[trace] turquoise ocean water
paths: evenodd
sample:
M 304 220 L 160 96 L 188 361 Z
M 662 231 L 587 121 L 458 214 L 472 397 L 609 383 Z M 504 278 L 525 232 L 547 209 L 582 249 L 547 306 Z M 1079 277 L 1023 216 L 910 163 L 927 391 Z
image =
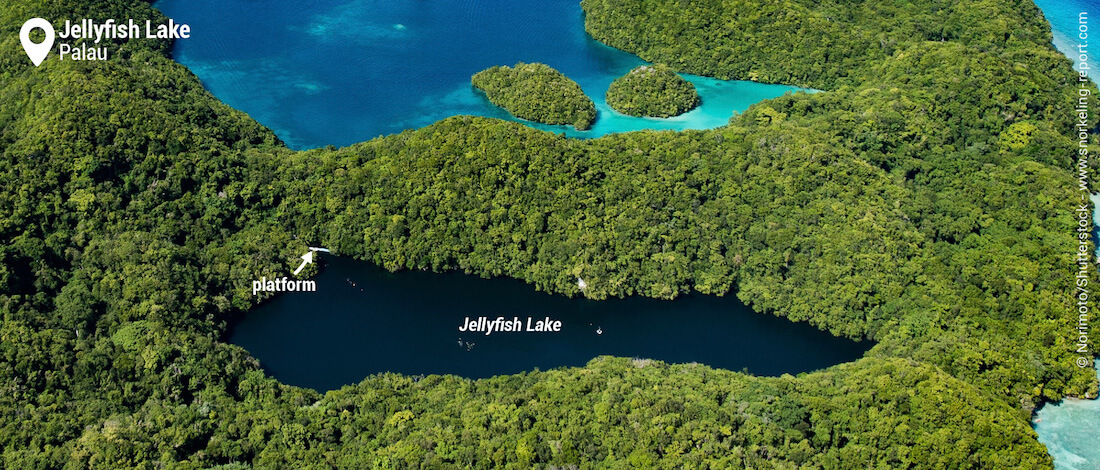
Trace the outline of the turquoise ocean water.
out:
M 1055 462 L 1056 470 L 1095 470 L 1100 468 L 1100 400 L 1087 400 L 1068 398 L 1056 403 L 1046 404 L 1037 413 L 1033 424 L 1041 442 L 1046 445 Z M 1100 360 L 1096 360 L 1094 367 L 1100 368 Z
M 177 42 L 174 57 L 192 70 L 218 98 L 272 129 L 290 148 L 301 149 L 331 145 L 342 146 L 430 124 L 450 116 L 465 114 L 517 120 L 493 104 L 469 84 L 471 75 L 490 66 L 543 61 L 577 81 L 597 105 L 598 118 L 592 129 L 581 133 L 568 126 L 527 125 L 576 137 L 595 137 L 609 133 L 646 129 L 706 129 L 725 125 L 733 113 L 759 101 L 795 91 L 795 87 L 723 80 L 687 75 L 701 93 L 702 105 L 689 113 L 669 119 L 638 118 L 620 114 L 608 108 L 603 97 L 611 81 L 645 62 L 633 55 L 603 45 L 583 32 L 583 14 L 577 0 L 518 2 L 507 0 L 321 0 L 313 2 L 274 0 L 260 4 L 250 0 L 162 0 L 155 5 L 167 15 L 192 27 L 193 37 Z
M 1057 49 L 1076 63 L 1079 51 L 1079 46 L 1083 43 L 1088 46 L 1088 37 L 1081 39 L 1081 32 L 1091 36 L 1097 39 L 1093 46 L 1087 47 L 1090 57 L 1088 61 L 1098 67 L 1095 73 L 1100 73 L 1100 18 L 1093 19 L 1093 13 L 1100 14 L 1100 4 L 1094 1 L 1078 0 L 1036 0 L 1035 2 L 1052 26 L 1053 43 Z M 1082 25 L 1080 16 L 1082 12 L 1086 12 L 1086 24 Z M 1083 26 L 1087 31 L 1080 31 Z M 1092 80 L 1096 81 L 1095 75 Z

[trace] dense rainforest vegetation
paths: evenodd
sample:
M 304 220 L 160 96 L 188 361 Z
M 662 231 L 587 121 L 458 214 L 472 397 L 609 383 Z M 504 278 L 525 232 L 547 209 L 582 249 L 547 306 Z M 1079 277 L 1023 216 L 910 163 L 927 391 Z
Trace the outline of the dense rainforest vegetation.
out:
M 472 75 L 472 85 L 486 93 L 487 98 L 494 104 L 503 108 L 517 118 L 554 125 L 572 125 L 579 130 L 588 130 L 597 117 L 594 104 L 577 83 L 546 64 L 536 63 L 527 64 L 520 62 L 513 67 L 503 66 L 494 66 Z
M 719 130 L 686 132 L 636 132 L 580 141 L 498 120 L 463 116 L 345 148 L 291 152 L 268 130 L 213 98 L 187 70 L 171 61 L 167 42 L 144 40 L 113 42 L 110 61 L 29 63 L 18 43 L 18 29 L 27 18 L 163 18 L 146 3 L 121 0 L 34 0 L 0 5 L 0 463 L 5 468 L 549 467 L 952 468 L 1051 468 L 1051 461 L 1027 422 L 1038 401 L 1097 392 L 1092 370 L 1073 367 L 1072 267 L 1065 256 L 1076 246 L 1073 120 L 1077 80 L 1068 60 L 1051 49 L 1049 29 L 1032 3 L 1008 0 L 890 3 L 632 0 L 584 1 L 586 27 L 597 39 L 684 72 L 813 86 L 824 93 L 798 93 L 758 103 Z M 757 377 L 695 365 L 669 365 L 638 359 L 598 358 L 587 366 L 479 380 L 382 374 L 327 394 L 279 384 L 244 349 L 222 342 L 228 322 L 261 299 L 251 297 L 250 280 L 289 272 L 307 242 L 396 269 L 424 268 L 516 277 L 549 292 L 579 296 L 574 277 L 585 276 L 591 298 L 636 295 L 669 298 L 688 292 L 737 295 L 758 311 L 810 323 L 835 334 L 877 341 L 865 359 L 796 377 Z
M 622 113 L 635 116 L 664 117 L 676 116 L 695 108 L 701 102 L 693 84 L 680 76 L 668 66 L 660 64 L 638 66 L 612 82 L 606 94 L 606 100 L 609 106 Z

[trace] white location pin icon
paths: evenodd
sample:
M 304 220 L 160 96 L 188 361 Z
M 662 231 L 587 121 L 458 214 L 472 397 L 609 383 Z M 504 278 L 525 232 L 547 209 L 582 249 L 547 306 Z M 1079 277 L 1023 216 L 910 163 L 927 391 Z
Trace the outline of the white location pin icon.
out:
M 20 31 L 20 39 L 23 47 L 29 57 L 36 67 L 40 65 L 45 59 L 52 48 L 55 38 L 55 32 L 50 22 L 41 18 L 34 18 L 25 22 Z M 36 28 L 41 29 L 45 32 L 45 40 L 41 43 L 35 43 L 31 41 L 30 36 L 31 31 Z

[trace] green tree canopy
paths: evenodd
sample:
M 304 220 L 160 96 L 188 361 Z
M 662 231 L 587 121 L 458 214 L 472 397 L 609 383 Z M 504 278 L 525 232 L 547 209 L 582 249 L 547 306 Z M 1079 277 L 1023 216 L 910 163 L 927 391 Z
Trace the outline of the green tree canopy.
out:
M 584 93 L 578 84 L 560 72 L 545 64 L 537 63 L 526 64 L 521 62 L 512 67 L 504 66 L 491 67 L 476 74 L 471 79 L 473 86 L 483 91 L 492 103 L 503 108 L 516 117 L 542 123 L 556 125 L 572 125 L 579 130 L 588 130 L 597 117 L 594 103 Z
M 607 103 L 616 110 L 625 114 L 636 116 L 663 117 L 675 116 L 689 111 L 699 105 L 700 99 L 693 84 L 681 77 L 666 65 L 656 64 L 639 66 L 612 82 L 606 94 Z

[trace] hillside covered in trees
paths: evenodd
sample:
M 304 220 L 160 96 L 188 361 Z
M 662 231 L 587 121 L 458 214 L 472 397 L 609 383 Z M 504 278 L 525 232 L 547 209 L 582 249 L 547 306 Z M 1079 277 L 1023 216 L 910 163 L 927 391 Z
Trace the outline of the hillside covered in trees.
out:
M 503 66 L 494 66 L 473 75 L 471 79 L 472 85 L 485 93 L 490 102 L 505 109 L 514 116 L 522 119 L 554 125 L 572 125 L 578 130 L 588 130 L 597 117 L 594 104 L 577 83 L 560 72 L 545 64 L 537 63 L 528 64 L 520 62 L 513 67 Z
M 638 66 L 612 82 L 606 94 L 606 100 L 609 106 L 622 113 L 635 116 L 668 117 L 679 115 L 692 109 L 699 105 L 700 99 L 693 84 L 681 77 L 668 67 L 662 64 Z
M 1079 199 L 1074 176 L 1076 73 L 1050 45 L 1049 29 L 1032 3 L 1003 0 L 893 4 L 793 1 L 585 0 L 586 27 L 597 39 L 684 72 L 810 86 L 823 93 L 790 95 L 756 104 L 720 130 L 683 132 L 636 132 L 578 141 L 505 121 L 462 116 L 341 149 L 290 152 L 270 131 L 213 98 L 191 73 L 171 60 L 167 41 L 120 41 L 106 62 L 48 61 L 34 68 L 18 46 L 18 29 L 27 18 L 162 18 L 142 1 L 31 1 L 0 6 L 0 445 L 3 468 L 479 467 L 567 466 L 837 468 L 1052 468 L 1027 419 L 1038 401 L 1097 392 L 1092 371 L 1073 366 L 1072 272 L 1065 255 L 1077 243 L 1071 214 Z M 585 277 L 591 298 L 636 295 L 670 298 L 689 292 L 737 295 L 756 310 L 878 343 L 863 360 L 796 377 L 758 377 L 699 366 L 602 357 L 583 367 L 474 380 L 382 374 L 328 394 L 287 386 L 265 375 L 248 352 L 223 341 L 229 321 L 260 301 L 248 289 L 252 278 L 285 273 L 307 242 L 396 269 L 462 270 L 484 276 L 511 276 L 561 295 L 577 295 L 576 276 Z

